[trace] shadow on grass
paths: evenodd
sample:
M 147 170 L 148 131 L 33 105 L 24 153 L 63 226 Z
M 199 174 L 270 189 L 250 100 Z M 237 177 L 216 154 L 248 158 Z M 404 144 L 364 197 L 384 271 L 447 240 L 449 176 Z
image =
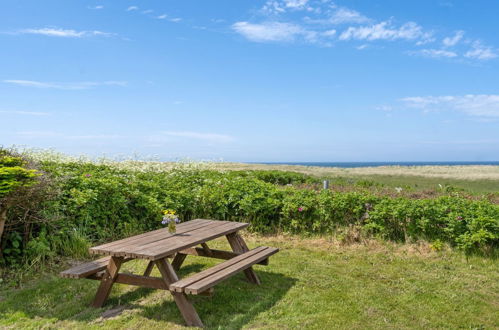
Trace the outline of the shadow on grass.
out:
M 206 328 L 222 328 L 239 329 L 256 317 L 260 313 L 266 311 L 279 302 L 294 284 L 298 280 L 277 273 L 260 271 L 256 270 L 257 274 L 263 283 L 259 286 L 247 282 L 243 273 L 238 274 L 216 286 L 213 297 L 195 296 L 189 295 L 189 299 L 194 305 Z M 173 300 L 164 300 L 157 304 L 142 307 L 143 316 L 148 318 L 178 323 L 181 325 L 185 324 L 176 305 Z
M 102 317 L 103 313 L 114 309 L 133 310 L 140 315 L 147 318 L 185 325 L 184 321 L 175 303 L 167 291 L 158 297 L 157 302 L 152 301 L 142 305 L 139 301 L 158 291 L 152 289 L 142 288 L 133 288 L 123 293 L 113 288 L 114 292 L 101 310 L 89 307 L 98 287 L 98 281 L 62 279 L 50 274 L 47 278 L 35 282 L 22 289 L 9 290 L 0 292 L 0 318 L 6 321 L 1 323 L 14 325 L 24 319 L 40 318 L 62 320 L 70 320 L 83 323 L 91 322 Z M 214 297 L 189 296 L 202 320 L 207 328 L 227 327 L 233 329 L 240 328 L 255 318 L 258 314 L 267 310 L 276 304 L 295 283 L 296 279 L 275 273 L 256 270 L 263 285 L 256 286 L 247 282 L 243 274 L 238 274 L 215 287 Z M 179 274 L 182 278 L 186 274 L 198 272 L 206 265 L 196 263 L 187 265 L 180 270 Z

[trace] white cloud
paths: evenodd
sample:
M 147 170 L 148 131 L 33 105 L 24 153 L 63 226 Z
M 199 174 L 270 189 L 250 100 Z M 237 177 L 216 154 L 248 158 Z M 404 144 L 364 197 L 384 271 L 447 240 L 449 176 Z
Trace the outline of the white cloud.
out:
M 88 9 L 97 10 L 103 9 L 105 7 L 102 5 L 97 5 L 95 6 L 89 6 Z
M 461 31 L 456 31 L 455 35 L 451 37 L 447 37 L 443 39 L 443 45 L 447 47 L 451 47 L 456 45 L 462 39 L 464 35 L 464 31 L 460 30 Z
M 39 138 L 56 137 L 61 136 L 61 134 L 53 131 L 19 131 L 21 132 L 17 132 L 16 135 L 27 138 Z
M 78 82 L 64 83 L 44 82 L 28 80 L 3 80 L 4 83 L 16 85 L 26 87 L 31 87 L 47 89 L 75 90 L 80 90 L 93 88 L 99 86 L 126 86 L 128 82 L 122 81 L 113 81 L 91 82 Z
M 269 0 L 264 5 L 261 10 L 263 13 L 272 14 L 276 14 L 285 12 L 285 8 L 284 7 L 279 1 Z
M 422 49 L 422 50 L 411 52 L 408 53 L 416 55 L 421 55 L 426 57 L 437 58 L 453 58 L 458 56 L 456 52 L 446 50 L 436 49 Z
M 68 139 L 79 140 L 100 140 L 119 139 L 123 138 L 125 137 L 121 135 L 111 134 L 98 134 L 94 135 L 72 135 L 66 136 L 64 137 Z
M 278 41 L 293 41 L 295 37 L 306 33 L 303 28 L 295 24 L 275 22 L 267 22 L 259 24 L 254 24 L 247 22 L 236 22 L 231 28 L 251 41 L 261 42 Z
M 329 30 L 322 32 L 322 35 L 327 37 L 331 37 L 335 36 L 337 31 L 334 29 L 330 29 L 332 30 Z
M 78 31 L 71 29 L 49 28 L 39 28 L 37 29 L 24 29 L 17 32 L 19 34 L 31 34 L 48 36 L 55 37 L 77 38 L 93 36 L 110 36 L 114 34 L 100 31 Z
M 498 57 L 498 55 L 491 47 L 485 46 L 480 42 L 479 41 L 475 41 L 472 45 L 472 49 L 468 51 L 464 54 L 465 57 L 473 59 L 483 60 L 487 60 L 492 59 Z
M 401 100 L 405 106 L 418 109 L 425 111 L 436 111 L 447 110 L 458 111 L 472 116 L 483 117 L 499 117 L 499 95 L 473 94 L 458 96 L 441 96 L 409 97 L 401 99 Z
M 21 115 L 38 116 L 47 116 L 51 114 L 46 112 L 41 112 L 23 111 L 18 111 L 10 110 L 8 111 L 0 111 L 0 113 L 11 114 Z
M 139 7 L 135 6 L 129 6 L 126 11 L 135 11 L 139 9 Z
M 285 6 L 289 8 L 296 9 L 303 9 L 307 4 L 309 0 L 284 0 Z
M 307 4 L 310 0 L 268 0 L 262 7 L 261 11 L 266 14 L 280 14 L 285 12 L 288 10 L 302 10 L 307 8 Z
M 340 40 L 351 40 L 351 39 L 372 41 L 377 40 L 393 40 L 402 39 L 411 40 L 430 37 L 430 35 L 424 32 L 421 26 L 413 22 L 408 22 L 397 28 L 390 26 L 389 22 L 385 21 L 380 23 L 369 26 L 355 27 L 350 27 L 339 36 Z
M 153 10 L 150 9 L 142 11 L 142 14 L 148 14 L 153 12 Z
M 204 133 L 188 131 L 167 131 L 160 134 L 164 136 L 178 137 L 190 139 L 202 140 L 212 142 L 229 142 L 233 140 L 233 137 L 227 135 L 211 133 Z
M 58 132 L 52 131 L 21 131 L 16 133 L 16 135 L 27 138 L 53 138 L 55 137 L 59 139 L 82 140 L 102 140 L 119 139 L 124 138 L 124 136 L 112 134 L 107 134 L 85 135 L 69 135 Z
M 334 12 L 328 21 L 331 23 L 335 24 L 358 23 L 364 23 L 369 21 L 370 19 L 356 11 L 346 8 L 340 8 Z
M 488 60 L 499 56 L 499 50 L 482 44 L 478 41 L 465 37 L 464 30 L 457 30 L 447 36 L 443 36 L 431 30 L 427 30 L 415 22 L 398 22 L 393 18 L 377 21 L 353 9 L 337 5 L 331 0 L 267 0 L 259 11 L 251 12 L 252 16 L 256 16 L 255 20 L 239 21 L 232 24 L 232 29 L 252 42 L 301 42 L 328 47 L 339 41 L 362 41 L 352 46 L 358 49 L 364 49 L 373 41 L 409 41 L 413 47 L 405 50 L 404 54 L 425 56 L 431 58 L 451 58 L 464 57 L 476 60 Z M 466 51 L 461 48 L 466 46 L 471 47 Z M 460 49 L 451 48 L 460 45 Z
M 167 15 L 165 14 L 161 15 L 160 15 L 155 18 L 159 19 L 166 19 L 167 17 Z
M 182 21 L 182 19 L 180 18 L 174 18 L 170 19 L 171 22 L 175 22 L 176 23 Z

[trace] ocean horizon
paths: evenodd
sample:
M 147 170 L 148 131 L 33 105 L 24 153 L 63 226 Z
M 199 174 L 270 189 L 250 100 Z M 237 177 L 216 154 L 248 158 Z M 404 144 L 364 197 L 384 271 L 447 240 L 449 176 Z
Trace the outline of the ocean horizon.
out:
M 482 165 L 488 165 L 499 166 L 499 161 L 425 161 L 388 161 L 384 162 L 248 162 L 251 164 L 281 165 L 294 165 L 307 166 L 330 167 L 348 168 L 369 167 L 394 166 L 459 166 Z

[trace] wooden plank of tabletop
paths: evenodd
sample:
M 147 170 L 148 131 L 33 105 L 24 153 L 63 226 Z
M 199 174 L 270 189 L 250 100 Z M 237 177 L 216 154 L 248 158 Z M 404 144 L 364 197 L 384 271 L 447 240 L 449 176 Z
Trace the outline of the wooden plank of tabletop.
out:
M 133 236 L 127 238 L 112 242 L 90 248 L 90 253 L 101 254 L 107 254 L 111 252 L 119 249 L 124 246 L 132 246 L 141 242 L 147 241 L 148 239 L 154 240 L 159 237 L 163 238 L 173 236 L 173 235 L 168 232 L 168 228 L 163 228 L 161 229 Z M 189 231 L 197 228 L 202 227 L 211 223 L 211 221 L 207 220 L 196 219 L 179 224 L 177 228 L 177 232 L 181 233 Z
M 144 244 L 137 246 L 131 247 L 127 250 L 125 255 L 135 256 L 135 253 L 142 250 L 146 250 L 155 247 L 159 247 L 163 248 L 171 246 L 175 244 L 179 239 L 179 237 L 192 237 L 199 234 L 204 233 L 214 228 L 222 225 L 227 222 L 221 221 L 212 221 L 207 225 L 200 227 L 198 227 L 192 230 L 183 232 L 183 233 L 178 232 L 174 235 L 168 237 L 162 240 L 157 240 L 150 242 L 144 242 Z
M 171 240 L 167 246 L 161 244 L 153 245 L 145 249 L 135 250 L 129 255 L 138 258 L 143 258 L 151 260 L 158 260 L 179 251 L 199 244 L 240 230 L 245 228 L 250 224 L 235 222 L 228 222 L 221 225 L 210 228 L 206 230 L 201 229 L 199 230 L 193 231 L 184 235 L 177 235 L 174 240 Z
M 106 249 L 99 249 L 100 252 L 106 254 L 111 254 L 115 256 L 124 256 L 126 252 L 134 248 L 142 246 L 146 244 L 151 243 L 162 240 L 170 239 L 176 235 L 169 233 L 167 228 L 164 228 L 164 230 L 151 235 L 132 240 L 133 241 L 126 241 Z M 208 226 L 209 226 L 213 223 L 210 221 L 200 221 L 193 223 L 189 221 L 180 225 L 177 229 L 177 234 L 182 234 Z M 97 247 L 92 249 L 97 250 Z
M 127 242 L 131 242 L 135 240 L 139 239 L 152 235 L 163 232 L 166 230 L 167 232 L 167 228 L 163 228 L 148 232 L 147 232 L 122 239 L 115 241 L 114 241 L 97 246 L 93 247 L 92 249 L 96 248 L 100 248 L 104 249 Z M 200 219 L 196 219 L 194 220 L 188 221 L 184 223 L 182 223 L 182 225 L 186 224 L 190 224 L 199 222 Z

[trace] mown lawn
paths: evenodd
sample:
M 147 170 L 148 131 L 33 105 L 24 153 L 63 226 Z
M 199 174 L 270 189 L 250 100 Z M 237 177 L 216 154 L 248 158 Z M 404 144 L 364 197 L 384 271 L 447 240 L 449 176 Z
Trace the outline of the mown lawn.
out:
M 282 250 L 271 258 L 270 266 L 255 266 L 263 284 L 256 287 L 244 281 L 244 275 L 240 274 L 217 286 L 213 297 L 193 297 L 194 305 L 207 328 L 236 329 L 242 328 L 285 329 L 303 328 L 316 329 L 342 328 L 347 329 L 385 328 L 399 329 L 414 328 L 490 329 L 499 327 L 499 261 L 480 257 L 467 258 L 455 251 L 433 252 L 423 245 L 399 246 L 387 243 L 372 242 L 364 245 L 340 246 L 323 239 L 302 239 L 295 237 L 247 237 L 250 246 L 266 245 L 278 247 Z M 183 321 L 170 295 L 163 291 L 116 285 L 107 304 L 101 310 L 88 307 L 98 285 L 97 281 L 60 279 L 55 271 L 28 282 L 20 289 L 0 289 L 0 328 L 63 328 L 146 329 L 183 328 Z M 184 276 L 219 262 L 201 258 L 188 257 L 180 274 Z M 141 272 L 146 264 L 142 262 L 131 262 L 124 265 L 126 270 Z M 220 248 L 229 248 L 222 239 L 211 245 Z

